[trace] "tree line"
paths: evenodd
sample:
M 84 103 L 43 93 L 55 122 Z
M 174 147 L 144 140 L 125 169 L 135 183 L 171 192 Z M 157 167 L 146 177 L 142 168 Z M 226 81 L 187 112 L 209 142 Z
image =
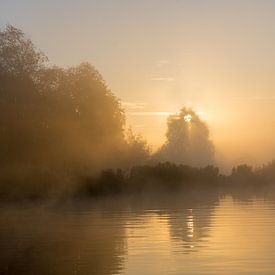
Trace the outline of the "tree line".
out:
M 99 72 L 90 63 L 82 63 L 77 66 L 66 68 L 50 65 L 48 59 L 20 29 L 8 25 L 0 31 L 0 194 L 1 198 L 12 196 L 31 197 L 47 196 L 51 193 L 62 194 L 66 192 L 81 192 L 85 190 L 90 194 L 102 194 L 155 189 L 175 189 L 181 186 L 193 188 L 198 185 L 213 186 L 225 178 L 229 181 L 239 182 L 263 180 L 268 183 L 274 179 L 274 162 L 256 171 L 245 165 L 233 169 L 230 177 L 222 176 L 214 165 L 214 146 L 209 137 L 209 131 L 207 126 L 192 109 L 184 108 L 177 114 L 168 117 L 166 140 L 159 150 L 152 154 L 149 145 L 140 135 L 136 135 L 131 129 L 126 129 L 125 114 L 120 101 L 112 92 Z

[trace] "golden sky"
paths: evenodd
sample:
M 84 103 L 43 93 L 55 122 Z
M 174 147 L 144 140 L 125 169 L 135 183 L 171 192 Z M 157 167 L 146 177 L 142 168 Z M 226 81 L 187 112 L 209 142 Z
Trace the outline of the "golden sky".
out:
M 2 0 L 0 4 L 0 22 L 2 26 L 9 23 L 21 28 L 33 39 L 34 43 L 48 55 L 52 63 L 64 66 L 74 65 L 84 61 L 92 63 L 102 74 L 112 91 L 121 99 L 126 110 L 128 124 L 145 137 L 155 149 L 164 142 L 167 116 L 184 106 L 191 107 L 209 124 L 212 138 L 216 146 L 217 160 L 225 165 L 247 162 L 253 164 L 258 164 L 271 159 L 275 156 L 275 80 L 274 76 L 275 62 L 275 1 L 269 0 L 262 1 L 250 0 L 181 0 L 121 0 L 81 1 L 63 0 L 50 1 L 28 0 L 24 1 L 14 0 Z

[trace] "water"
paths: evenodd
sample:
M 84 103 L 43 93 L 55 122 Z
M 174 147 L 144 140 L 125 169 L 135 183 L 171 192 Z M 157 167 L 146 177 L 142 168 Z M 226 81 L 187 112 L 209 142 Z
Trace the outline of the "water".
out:
M 35 205 L 33 204 L 12 206 L 2 205 L 0 211 L 0 274 L 104 274 L 249 274 L 275 274 L 275 204 L 273 200 L 261 198 L 236 199 L 229 196 L 205 195 L 172 195 L 168 196 L 140 198 L 120 198 L 106 199 L 95 202 L 74 202 L 58 204 L 52 203 Z

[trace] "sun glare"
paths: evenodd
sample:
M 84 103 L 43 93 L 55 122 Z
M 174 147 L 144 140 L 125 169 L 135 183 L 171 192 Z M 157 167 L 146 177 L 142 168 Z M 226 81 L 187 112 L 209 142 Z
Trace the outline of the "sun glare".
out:
M 189 121 L 190 123 L 192 119 L 192 115 L 191 114 L 187 114 L 184 116 L 184 120 L 189 123 Z

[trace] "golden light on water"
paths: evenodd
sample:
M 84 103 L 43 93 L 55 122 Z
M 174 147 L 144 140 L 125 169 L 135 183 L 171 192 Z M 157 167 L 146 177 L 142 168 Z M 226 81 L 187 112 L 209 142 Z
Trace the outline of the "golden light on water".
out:
M 187 218 L 187 227 L 188 233 L 187 235 L 189 238 L 193 238 L 194 234 L 194 221 L 192 213 L 192 209 L 190 209 L 190 213 L 191 212 L 189 216 Z

